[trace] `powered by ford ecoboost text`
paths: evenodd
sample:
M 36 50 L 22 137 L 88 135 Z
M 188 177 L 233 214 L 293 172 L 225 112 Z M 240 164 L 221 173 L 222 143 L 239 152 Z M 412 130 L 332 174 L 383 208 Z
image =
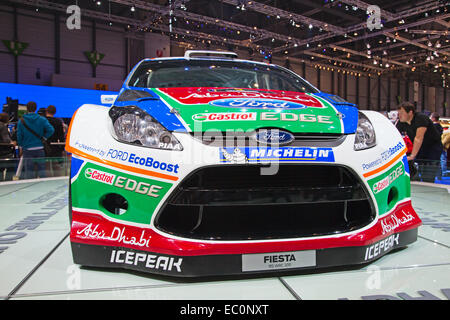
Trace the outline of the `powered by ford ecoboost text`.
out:
M 287 271 L 367 263 L 397 248 L 405 247 L 415 241 L 421 221 L 411 205 L 410 178 L 405 146 L 400 134 L 387 118 L 375 111 L 364 111 L 336 96 L 321 92 L 291 71 L 275 65 L 237 59 L 234 53 L 188 51 L 184 57 L 142 60 L 131 72 L 111 107 L 96 105 L 82 105 L 73 117 L 66 145 L 66 150 L 72 154 L 70 192 L 71 243 L 74 262 L 86 266 L 117 267 L 175 276 L 203 276 Z

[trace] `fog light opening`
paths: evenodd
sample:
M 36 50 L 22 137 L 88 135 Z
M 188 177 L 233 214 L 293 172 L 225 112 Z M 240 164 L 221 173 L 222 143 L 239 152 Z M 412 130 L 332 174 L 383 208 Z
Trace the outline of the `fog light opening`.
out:
M 389 192 L 387 202 L 388 202 L 388 206 L 391 207 L 397 202 L 398 198 L 398 191 L 396 187 L 392 187 Z
M 126 199 L 122 196 L 118 194 L 114 193 L 110 193 L 105 195 L 100 199 L 100 205 L 102 206 L 109 212 L 116 215 L 121 215 L 125 213 L 127 211 L 128 207 L 128 203 Z

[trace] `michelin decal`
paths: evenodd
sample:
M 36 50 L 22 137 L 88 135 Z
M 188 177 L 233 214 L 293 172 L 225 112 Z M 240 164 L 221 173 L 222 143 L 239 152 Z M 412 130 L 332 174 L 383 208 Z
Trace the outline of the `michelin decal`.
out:
M 260 148 L 256 147 L 242 148 L 220 148 L 220 162 L 240 163 L 253 162 L 293 161 L 302 161 L 333 162 L 335 161 L 333 151 L 331 148 L 296 147 L 274 148 Z

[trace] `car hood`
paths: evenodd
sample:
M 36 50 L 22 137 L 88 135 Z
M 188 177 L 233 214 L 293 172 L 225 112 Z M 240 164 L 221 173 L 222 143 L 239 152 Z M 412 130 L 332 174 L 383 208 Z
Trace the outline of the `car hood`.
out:
M 288 91 L 222 88 L 155 88 L 151 89 L 142 89 L 152 97 L 148 99 L 140 99 L 139 106 L 155 118 L 170 131 L 185 131 L 194 132 L 240 130 L 250 132 L 262 128 L 279 128 L 295 133 L 351 134 L 356 131 L 358 119 L 358 111 L 355 105 L 351 104 L 336 96 L 323 93 L 308 94 Z

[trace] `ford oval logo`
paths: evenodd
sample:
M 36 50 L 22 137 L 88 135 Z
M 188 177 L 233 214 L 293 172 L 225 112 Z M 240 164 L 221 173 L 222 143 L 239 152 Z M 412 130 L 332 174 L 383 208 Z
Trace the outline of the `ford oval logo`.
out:
M 291 142 L 295 139 L 294 135 L 288 132 L 276 129 L 264 129 L 266 130 L 261 130 L 257 132 L 254 136 L 254 139 L 259 142 L 266 144 L 277 144 L 282 145 L 287 144 Z
M 210 105 L 233 108 L 242 108 L 269 109 L 273 108 L 288 109 L 303 109 L 308 106 L 299 103 L 281 100 L 271 99 L 247 98 L 227 98 L 225 99 L 220 99 L 209 102 Z

